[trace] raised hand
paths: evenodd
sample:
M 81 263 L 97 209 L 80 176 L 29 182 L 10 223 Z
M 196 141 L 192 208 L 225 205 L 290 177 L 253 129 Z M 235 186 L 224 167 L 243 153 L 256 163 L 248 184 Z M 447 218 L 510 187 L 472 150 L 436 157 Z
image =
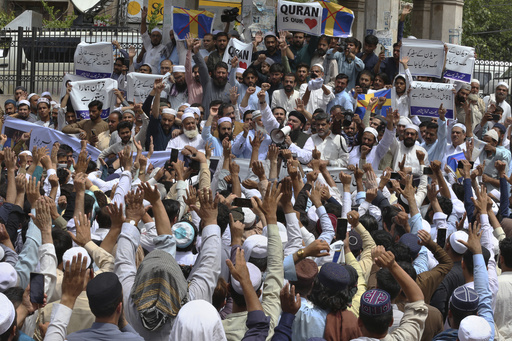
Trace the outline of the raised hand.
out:
M 135 221 L 135 227 L 145 214 L 146 212 L 143 205 L 144 192 L 139 190 L 135 191 L 137 192 L 132 191 L 128 192 L 128 193 L 125 197 L 125 206 L 126 204 L 125 214 L 126 216 L 125 221 Z
M 76 230 L 76 235 L 69 231 L 68 232 L 75 243 L 83 247 L 85 245 L 91 240 L 91 236 L 90 221 L 86 214 L 81 213 L 76 216 L 75 215 L 74 219 Z
M 262 211 L 266 218 L 268 224 L 277 224 L 276 209 L 277 211 L 277 204 L 280 200 L 282 195 L 281 192 L 281 185 L 276 182 L 275 181 L 273 185 L 269 182 L 263 201 L 256 197 L 258 208 Z
M 204 227 L 209 225 L 213 225 L 217 224 L 217 220 L 218 210 L 217 208 L 219 200 L 218 196 L 214 197 L 210 188 L 204 188 L 198 191 L 198 194 L 200 205 L 199 207 L 195 204 L 190 207 L 198 214 L 201 219 L 202 226 Z

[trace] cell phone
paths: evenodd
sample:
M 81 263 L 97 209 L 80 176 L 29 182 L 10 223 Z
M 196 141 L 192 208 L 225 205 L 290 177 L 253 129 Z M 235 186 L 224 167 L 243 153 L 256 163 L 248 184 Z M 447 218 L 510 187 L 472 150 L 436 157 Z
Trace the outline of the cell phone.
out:
M 437 244 L 442 248 L 444 248 L 446 239 L 447 228 L 438 228 L 437 233 Z
M 292 158 L 295 159 L 297 158 L 297 153 L 292 153 Z
M 492 120 L 497 121 L 499 121 L 501 117 L 500 115 L 496 114 L 492 114 Z
M 390 179 L 395 180 L 401 180 L 401 177 L 399 173 L 397 172 L 391 172 L 391 174 Z
M 241 207 L 252 208 L 252 204 L 250 199 L 246 198 L 238 198 L 238 197 L 234 199 L 232 203 L 233 206 Z
M 30 273 L 30 299 L 32 303 L 44 304 L 44 275 L 39 273 Z
M 347 231 L 348 224 L 348 220 L 345 218 L 338 218 L 337 221 L 337 227 L 336 231 L 337 235 L 337 240 L 345 240 Z
M 464 165 L 461 159 L 460 161 L 459 159 L 458 164 L 457 168 L 459 169 L 463 169 L 464 167 Z M 469 162 L 471 165 L 471 170 L 473 167 L 474 163 L 473 161 L 469 161 Z
M 432 169 L 430 168 L 432 167 L 424 167 L 423 170 L 423 175 L 432 175 L 433 173 Z
M 334 251 L 333 260 L 334 263 L 345 264 L 344 244 L 344 242 L 342 241 L 337 241 L 333 248 Z
M 170 160 L 171 164 L 173 162 L 177 162 L 178 160 L 178 158 L 179 150 L 174 148 L 172 149 L 171 150 Z

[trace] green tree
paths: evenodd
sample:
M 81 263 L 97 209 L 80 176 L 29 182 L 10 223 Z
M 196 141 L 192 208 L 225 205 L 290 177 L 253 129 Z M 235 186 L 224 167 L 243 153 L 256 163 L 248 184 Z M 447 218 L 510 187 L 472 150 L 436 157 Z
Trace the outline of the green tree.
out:
M 49 16 L 49 20 L 43 18 L 43 26 L 46 28 L 70 28 L 77 16 L 75 15 L 69 15 L 61 14 L 59 9 L 55 11 L 54 6 L 50 6 L 43 0 L 41 0 L 42 5 L 44 10 Z

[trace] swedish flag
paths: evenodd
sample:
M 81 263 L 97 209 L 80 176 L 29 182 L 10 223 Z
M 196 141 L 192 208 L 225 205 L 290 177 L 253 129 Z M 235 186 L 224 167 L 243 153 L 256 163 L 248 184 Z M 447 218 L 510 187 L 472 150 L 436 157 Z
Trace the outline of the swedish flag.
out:
M 391 89 L 383 90 L 367 94 L 362 94 L 358 95 L 357 101 L 357 105 L 355 113 L 359 114 L 360 117 L 363 118 L 367 107 L 371 98 L 375 97 L 379 98 L 380 97 L 385 97 L 386 100 L 382 108 L 381 115 L 386 117 L 386 112 L 388 108 L 391 108 Z M 375 108 L 378 106 L 375 104 L 372 109 L 372 113 L 375 113 Z
M 194 38 L 203 38 L 205 34 L 211 33 L 214 17 L 213 13 L 203 10 L 193 10 L 177 7 L 173 7 L 172 17 L 173 23 L 173 29 L 179 40 L 184 40 L 189 32 Z
M 465 160 L 466 158 L 464 154 L 464 152 L 460 152 L 460 153 L 449 155 L 446 160 L 447 161 L 447 165 L 454 171 L 458 179 L 462 177 L 462 175 L 459 170 L 458 167 L 458 162 L 461 160 Z
M 354 13 L 349 9 L 343 6 L 327 1 L 319 1 L 323 8 L 322 25 L 321 33 L 329 36 L 346 38 L 352 36 L 351 30 L 354 19 Z

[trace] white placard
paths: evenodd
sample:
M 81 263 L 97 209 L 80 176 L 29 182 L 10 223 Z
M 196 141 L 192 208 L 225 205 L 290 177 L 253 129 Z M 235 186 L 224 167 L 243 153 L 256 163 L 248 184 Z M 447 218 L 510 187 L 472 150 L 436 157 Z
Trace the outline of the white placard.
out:
M 438 117 L 438 110 L 441 104 L 447 111 L 445 117 L 449 119 L 454 119 L 454 102 L 453 93 L 454 85 L 447 83 L 417 82 L 413 82 L 411 85 L 410 98 L 410 106 L 411 116 L 415 116 Z
M 132 72 L 127 75 L 127 100 L 132 101 L 136 103 L 143 103 L 146 99 L 153 88 L 156 79 L 160 79 L 164 76 L 160 75 L 147 74 L 139 73 Z
M 441 79 L 444 61 L 444 43 L 441 41 L 418 39 L 403 39 L 400 54 L 400 58 L 409 57 L 408 68 L 413 76 L 423 76 L 437 78 Z M 404 70 L 402 64 L 400 64 L 400 73 L 404 74 Z
M 237 56 L 239 61 L 239 65 L 238 67 L 242 68 L 247 69 L 251 63 L 252 59 L 252 53 L 253 47 L 252 43 L 245 43 L 235 38 L 231 38 L 226 48 L 222 61 L 228 64 L 230 70 L 231 68 L 231 59 L 235 56 Z
M 100 100 L 103 104 L 101 116 L 104 119 L 108 117 L 112 109 L 115 105 L 115 95 L 113 90 L 117 88 L 117 81 L 109 78 L 104 79 L 71 82 L 72 88 L 70 97 L 76 114 L 80 116 L 83 119 L 89 119 L 89 111 L 88 104 L 94 100 Z
M 114 61 L 113 56 L 113 48 L 112 43 L 108 42 L 94 43 L 91 44 L 83 42 L 77 45 L 74 57 L 75 74 L 84 77 L 91 79 L 109 78 L 112 74 Z
M 446 67 L 443 77 L 445 78 L 463 82 L 467 83 L 471 82 L 475 60 L 475 50 L 473 47 L 469 47 L 451 44 L 446 44 L 448 48 L 446 60 Z
M 323 10 L 322 6 L 318 2 L 308 3 L 304 3 L 285 1 L 279 1 L 277 9 L 277 30 L 305 32 L 305 33 L 317 36 L 321 35 L 321 31 Z

